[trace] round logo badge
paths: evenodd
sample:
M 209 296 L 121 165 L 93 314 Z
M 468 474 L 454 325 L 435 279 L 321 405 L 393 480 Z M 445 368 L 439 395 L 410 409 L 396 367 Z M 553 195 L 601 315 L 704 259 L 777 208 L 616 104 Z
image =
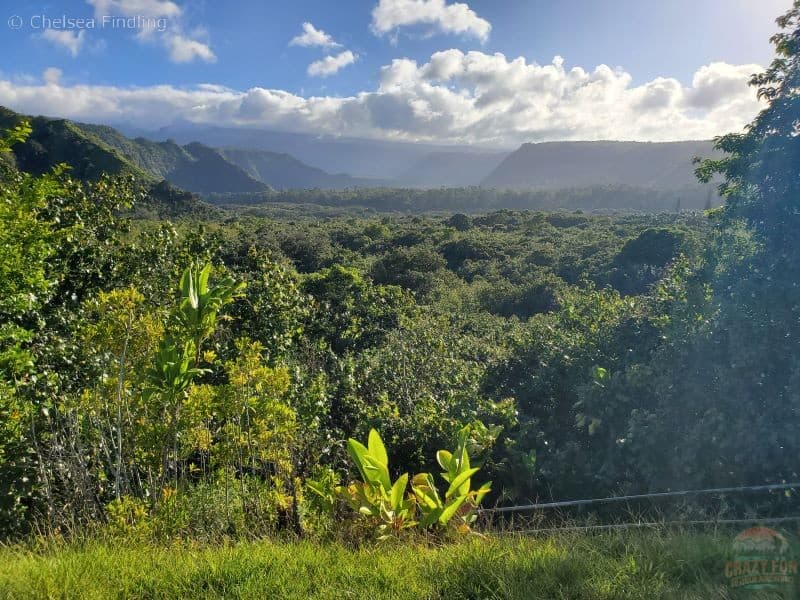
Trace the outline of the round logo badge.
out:
M 767 590 L 782 592 L 794 590 L 798 572 L 798 565 L 792 553 L 791 546 L 786 537 L 773 529 L 765 527 L 753 527 L 741 532 L 735 539 L 733 545 L 733 559 L 725 563 L 724 575 L 731 587 L 748 590 Z

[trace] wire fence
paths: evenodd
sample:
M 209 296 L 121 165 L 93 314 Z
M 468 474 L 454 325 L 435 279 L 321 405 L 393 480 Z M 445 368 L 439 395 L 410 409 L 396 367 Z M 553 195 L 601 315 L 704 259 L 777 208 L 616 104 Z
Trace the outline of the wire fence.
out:
M 479 516 L 490 518 L 494 515 L 499 515 L 550 511 L 559 509 L 649 500 L 677 499 L 706 496 L 719 496 L 784 491 L 800 489 L 800 482 L 787 483 L 660 492 L 641 494 L 538 503 L 481 509 L 478 512 Z M 567 531 L 597 531 L 623 529 L 644 528 L 719 526 L 758 524 L 764 525 L 800 522 L 800 514 L 776 517 L 768 516 L 759 517 L 656 520 L 639 520 L 606 524 L 573 525 L 569 523 L 557 526 L 541 527 L 508 527 L 495 533 L 501 534 L 543 534 Z
M 530 535 L 572 531 L 594 531 L 645 528 L 660 529 L 672 527 L 697 526 L 723 526 L 752 524 L 771 525 L 794 522 L 800 522 L 800 515 L 787 517 L 767 518 L 733 519 L 680 520 L 619 523 L 578 526 L 568 525 L 557 527 L 509 530 L 501 530 L 494 533 L 501 535 Z

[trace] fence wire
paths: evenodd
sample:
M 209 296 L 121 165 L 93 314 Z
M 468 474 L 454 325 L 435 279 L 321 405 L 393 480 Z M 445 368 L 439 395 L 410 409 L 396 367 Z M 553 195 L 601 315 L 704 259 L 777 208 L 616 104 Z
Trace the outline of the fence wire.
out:
M 596 531 L 626 529 L 645 528 L 658 529 L 672 527 L 695 526 L 720 526 L 753 524 L 766 525 L 772 525 L 791 522 L 800 522 L 800 515 L 786 517 L 768 518 L 730 519 L 686 520 L 639 522 L 578 526 L 568 526 L 514 530 L 501 530 L 492 533 L 496 535 L 528 535 L 543 534 L 570 531 Z
M 800 489 L 800 482 L 788 483 L 661 492 L 599 498 L 571 500 L 481 509 L 477 514 L 491 519 L 492 515 L 538 511 L 545 511 L 554 509 L 654 499 L 679 498 L 702 496 L 782 491 Z M 512 526 L 508 528 L 492 531 L 496 535 L 532 535 L 571 531 L 579 532 L 630 529 L 715 526 L 724 526 L 754 524 L 769 525 L 796 522 L 800 522 L 800 515 L 776 517 L 721 518 L 670 520 L 638 520 L 619 523 L 580 525 L 565 524 L 561 526 L 516 528 Z M 527 525 L 532 525 L 529 519 Z
M 717 495 L 735 493 L 744 493 L 764 491 L 776 491 L 800 488 L 800 483 L 783 483 L 754 486 L 748 486 L 662 492 L 601 498 L 572 500 L 503 507 L 481 509 L 477 512 L 482 515 L 539 510 L 619 502 L 623 502 L 658 498 L 681 497 L 704 495 Z

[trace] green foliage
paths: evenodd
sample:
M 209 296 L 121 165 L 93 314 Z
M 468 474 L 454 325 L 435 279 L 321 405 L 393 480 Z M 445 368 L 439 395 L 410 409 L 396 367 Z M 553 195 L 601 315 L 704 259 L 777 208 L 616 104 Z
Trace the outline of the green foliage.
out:
M 446 527 L 454 517 L 459 516 L 458 532 L 468 532 L 470 523 L 475 519 L 474 511 L 491 488 L 488 482 L 475 491 L 471 487 L 471 478 L 478 472 L 479 468 L 471 468 L 467 447 L 471 426 L 466 426 L 459 433 L 457 446 L 453 453 L 443 450 L 437 451 L 437 459 L 445 472 L 441 474 L 448 487 L 442 499 L 430 473 L 420 473 L 411 478 L 411 492 L 407 493 L 410 476 L 406 472 L 393 481 L 390 474 L 388 453 L 379 433 L 374 429 L 370 430 L 367 447 L 351 437 L 348 441 L 348 453 L 363 480 L 332 490 L 322 482 L 309 482 L 309 489 L 322 498 L 329 510 L 334 507 L 334 496 L 340 497 L 357 513 L 377 523 L 377 531 L 382 539 L 416 527 L 427 529 L 437 526 Z
M 56 282 L 48 268 L 48 263 L 54 256 L 60 239 L 54 226 L 44 214 L 49 203 L 64 192 L 59 172 L 39 178 L 23 174 L 0 163 L 0 281 L 0 475 L 0 523 L 4 529 L 15 530 L 25 510 L 23 504 L 31 493 L 28 476 L 33 461 L 26 433 L 26 425 L 36 410 L 20 396 L 18 389 L 36 383 L 36 354 L 30 349 L 40 324 L 39 312 L 51 296 Z M 0 156 L 10 151 L 17 144 L 24 143 L 31 131 L 28 122 L 21 122 L 0 138 Z
M 655 189 L 651 186 L 596 185 L 591 187 L 574 183 L 551 189 L 500 189 L 488 187 L 457 187 L 420 189 L 360 187 L 351 186 L 346 189 L 289 189 L 255 193 L 214 193 L 205 195 L 209 202 L 219 206 L 240 210 L 263 216 L 280 216 L 289 219 L 312 210 L 318 216 L 370 215 L 376 212 L 390 214 L 402 213 L 420 214 L 442 212 L 457 212 L 479 215 L 491 211 L 509 210 L 522 211 L 632 211 L 656 214 L 676 211 L 678 203 L 683 210 L 702 210 L 709 201 L 709 187 L 690 182 L 685 188 Z M 678 159 L 685 164 L 701 147 L 685 148 L 685 154 Z M 718 203 L 717 195 L 712 195 L 713 202 Z M 685 173 L 691 177 L 689 168 Z
M 364 278 L 357 269 L 336 265 L 304 279 L 302 290 L 311 295 L 318 304 L 309 324 L 310 334 L 325 340 L 337 353 L 377 345 L 385 336 L 387 331 L 396 328 L 403 314 L 411 311 L 413 300 L 399 288 L 392 286 L 376 286 Z
M 400 533 L 401 531 L 416 526 L 417 522 L 413 520 L 416 508 L 414 500 L 406 495 L 409 476 L 405 473 L 392 482 L 389 472 L 387 451 L 377 431 L 373 429 L 369 432 L 368 447 L 353 439 L 348 440 L 348 452 L 363 480 L 352 484 L 340 493 L 359 514 L 373 519 L 379 523 L 378 530 L 382 538 Z
M 417 474 L 412 481 L 412 488 L 416 497 L 421 514 L 420 525 L 426 527 L 437 523 L 445 526 L 457 515 L 460 520 L 459 531 L 469 531 L 469 526 L 477 518 L 473 511 L 478 508 L 485 495 L 491 491 L 491 483 L 485 483 L 476 490 L 472 490 L 471 479 L 480 469 L 471 467 L 467 446 L 471 427 L 467 426 L 459 432 L 457 446 L 453 452 L 442 450 L 437 452 L 436 457 L 440 467 L 446 470 L 440 475 L 449 485 L 442 500 L 431 475 L 427 473 Z
M 719 230 L 705 256 L 703 268 L 682 277 L 688 297 L 685 304 L 694 308 L 670 316 L 669 343 L 648 366 L 652 375 L 646 399 L 630 425 L 640 441 L 636 455 L 642 469 L 658 472 L 661 485 L 734 485 L 787 480 L 798 473 L 790 457 L 797 454 L 798 402 L 797 390 L 800 295 L 797 284 L 800 245 L 797 202 L 800 196 L 796 174 L 800 151 L 797 135 L 799 101 L 797 90 L 800 73 L 800 3 L 796 2 L 778 22 L 781 31 L 772 38 L 777 56 L 768 69 L 750 79 L 766 106 L 744 132 L 718 137 L 715 145 L 725 156 L 700 162 L 697 173 L 705 182 L 721 176 L 720 190 L 727 200 L 723 210 L 712 215 Z M 698 301 L 701 289 L 706 294 L 706 302 Z
M 30 123 L 28 120 L 23 120 L 5 131 L 3 136 L 0 140 L 0 153 L 4 153 L 13 151 L 13 147 L 17 144 L 25 142 L 33 131 Z
M 441 255 L 432 248 L 419 245 L 410 248 L 394 248 L 372 266 L 371 274 L 376 283 L 386 285 L 397 285 L 417 293 L 422 299 L 432 292 L 446 265 L 445 261 Z
M 24 118 L 0 106 L 0 128 L 16 132 L 16 144 L 13 150 L 17 166 L 24 171 L 39 176 L 50 172 L 59 165 L 67 164 L 76 178 L 90 180 L 98 180 L 105 175 L 132 175 L 144 182 L 152 182 L 153 178 L 136 167 L 127 159 L 107 146 L 88 136 L 75 124 L 65 120 L 55 120 L 42 117 Z M 19 126 L 27 129 L 24 135 L 19 135 Z
M 0 481 L 4 535 L 17 535 L 33 525 L 54 533 L 104 520 L 119 536 L 165 539 L 184 537 L 209 540 L 286 531 L 361 538 L 367 529 L 381 537 L 424 531 L 434 537 L 469 528 L 481 500 L 510 501 L 780 481 L 796 478 L 800 319 L 797 224 L 797 44 L 799 3 L 780 23 L 791 31 L 775 37 L 779 59 L 754 81 L 770 105 L 744 134 L 720 138 L 718 148 L 728 156 L 700 164 L 701 177 L 723 176 L 726 207 L 706 214 L 593 215 L 576 212 L 534 213 L 520 207 L 674 206 L 674 197 L 618 189 L 527 192 L 484 190 L 359 190 L 268 193 L 269 199 L 352 207 L 367 203 L 380 210 L 454 209 L 482 214 L 383 216 L 353 209 L 340 219 L 318 220 L 294 206 L 268 209 L 286 221 L 244 212 L 194 212 L 175 225 L 119 216 L 179 214 L 194 201 L 165 185 L 143 194 L 134 169 L 99 139 L 111 133 L 46 120 L 16 127 L 0 141 Z M 51 166 L 77 147 L 71 171 Z M 344 486 L 350 456 L 361 480 Z M 473 487 L 478 467 L 496 485 Z
M 246 285 L 242 299 L 231 307 L 231 313 L 235 320 L 232 327 L 236 335 L 249 337 L 263 345 L 265 354 L 270 360 L 275 361 L 287 358 L 305 332 L 305 324 L 310 314 L 310 298 L 301 292 L 299 277 L 293 269 L 261 255 L 254 247 L 248 253 L 244 268 L 236 268 L 236 274 L 244 279 Z
M 696 172 L 703 181 L 710 181 L 717 173 L 724 177 L 719 190 L 726 199 L 724 214 L 728 222 L 743 218 L 761 240 L 769 245 L 768 250 L 776 259 L 784 257 L 787 249 L 797 247 L 797 179 L 794 175 L 800 154 L 800 147 L 796 135 L 798 105 L 800 101 L 796 93 L 800 71 L 800 52 L 797 39 L 800 28 L 800 4 L 795 1 L 789 11 L 777 20 L 781 30 L 771 38 L 777 56 L 766 71 L 752 76 L 750 84 L 758 88 L 757 96 L 769 103 L 743 133 L 733 133 L 716 139 L 716 148 L 725 153 L 724 158 L 701 161 Z
M 181 296 L 180 304 L 175 316 L 178 323 L 193 344 L 192 350 L 199 354 L 202 344 L 213 333 L 216 328 L 220 310 L 235 299 L 245 287 L 244 283 L 236 283 L 232 277 L 226 277 L 212 286 L 208 286 L 212 268 L 209 263 L 201 268 L 195 265 L 191 266 L 185 270 L 180 282 Z

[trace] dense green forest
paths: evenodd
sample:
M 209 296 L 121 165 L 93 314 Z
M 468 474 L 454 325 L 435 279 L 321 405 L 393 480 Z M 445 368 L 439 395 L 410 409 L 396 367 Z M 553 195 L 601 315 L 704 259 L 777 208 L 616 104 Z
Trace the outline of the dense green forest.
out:
M 101 523 L 125 533 L 210 539 L 278 531 L 384 537 L 415 527 L 437 532 L 468 529 L 478 504 L 792 481 L 797 480 L 800 311 L 797 107 L 797 8 L 781 22 L 787 33 L 775 39 L 780 58 L 753 82 L 769 104 L 747 131 L 717 140 L 722 156 L 697 165 L 701 181 L 722 177 L 723 208 L 658 215 L 589 215 L 578 212 L 491 211 L 478 214 L 276 219 L 231 210 L 187 211 L 173 222 L 143 218 L 136 205 L 166 201 L 177 192 L 150 190 L 132 173 L 92 178 L 62 167 L 31 175 L 9 156 L 14 146 L 37 138 L 26 121 L 8 130 L 1 145 L 0 220 L 0 528 L 6 538 L 37 530 L 66 532 Z M 794 502 L 781 495 L 772 504 Z
M 293 189 L 255 193 L 207 193 L 205 198 L 213 204 L 235 209 L 245 209 L 256 213 L 271 210 L 276 205 L 295 206 L 307 204 L 326 207 L 368 209 L 376 212 L 401 213 L 450 212 L 480 213 L 495 210 L 536 210 L 543 211 L 579 210 L 603 213 L 623 211 L 648 213 L 679 212 L 683 210 L 702 210 L 719 206 L 720 199 L 712 186 L 687 188 L 683 190 L 658 190 L 646 187 L 634 187 L 614 185 L 596 186 L 553 189 L 507 190 L 481 187 L 420 189 L 383 187 L 379 188 L 321 189 Z

